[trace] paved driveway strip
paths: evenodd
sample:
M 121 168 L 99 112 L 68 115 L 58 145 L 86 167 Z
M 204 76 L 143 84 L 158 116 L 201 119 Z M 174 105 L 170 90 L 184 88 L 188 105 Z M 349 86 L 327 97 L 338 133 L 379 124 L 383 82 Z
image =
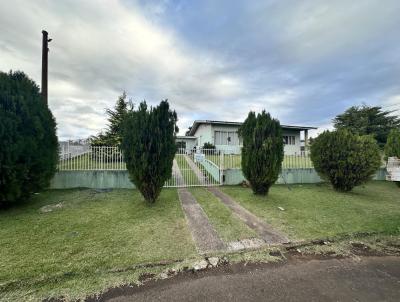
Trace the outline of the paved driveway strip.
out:
M 205 213 L 201 207 L 197 202 L 192 194 L 185 188 L 179 188 L 178 193 L 186 218 L 188 224 L 197 248 L 200 253 L 207 253 L 207 252 L 223 250 L 225 249 L 225 245 L 218 235 L 216 231 L 211 224 L 208 219 Z
M 244 223 L 254 230 L 259 234 L 261 238 L 265 240 L 267 244 L 277 244 L 288 243 L 289 239 L 282 233 L 276 230 L 270 225 L 266 223 L 233 200 L 230 196 L 222 192 L 216 187 L 210 187 L 207 189 L 217 197 L 237 215 Z
M 216 231 L 211 224 L 207 216 L 192 194 L 187 189 L 182 187 L 183 188 L 178 188 L 178 194 L 189 228 L 198 251 L 201 253 L 224 250 L 226 248 L 225 245 L 218 235 Z M 178 185 L 185 185 L 185 182 L 176 160 L 173 161 L 173 170 L 177 177 Z

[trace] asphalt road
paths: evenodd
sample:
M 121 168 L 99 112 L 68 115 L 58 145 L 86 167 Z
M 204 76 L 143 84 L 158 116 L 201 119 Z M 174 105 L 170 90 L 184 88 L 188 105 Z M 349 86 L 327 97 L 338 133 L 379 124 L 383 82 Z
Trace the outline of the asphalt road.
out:
M 275 301 L 400 301 L 400 257 L 364 257 L 356 259 L 352 258 L 321 260 L 293 260 L 283 264 L 234 265 L 198 273 L 187 273 L 166 280 L 152 281 L 140 287 L 130 287 L 112 290 L 103 297 L 104 301 L 120 302 L 137 301 Z

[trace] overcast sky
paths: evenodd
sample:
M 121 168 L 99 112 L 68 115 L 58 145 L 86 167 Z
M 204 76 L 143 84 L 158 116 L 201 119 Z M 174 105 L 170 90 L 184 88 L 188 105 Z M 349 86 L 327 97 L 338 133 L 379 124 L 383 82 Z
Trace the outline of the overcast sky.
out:
M 203 1 L 132 1 L 128 0 L 86 1 L 81 0 L 71 1 L 0 0 L 0 71 L 23 70 L 40 85 L 41 59 L 41 30 L 46 29 L 53 40 L 49 46 L 49 105 L 57 120 L 60 139 L 88 137 L 105 127 L 105 108 L 113 106 L 118 96 L 125 90 L 136 104 L 144 99 L 152 105 L 167 97 L 178 115 L 181 134 L 196 119 L 242 121 L 250 110 L 258 111 L 265 109 L 284 124 L 309 125 L 327 128 L 332 118 L 352 105 L 367 104 L 379 104 L 388 109 L 400 109 L 400 0 L 318 1 Z

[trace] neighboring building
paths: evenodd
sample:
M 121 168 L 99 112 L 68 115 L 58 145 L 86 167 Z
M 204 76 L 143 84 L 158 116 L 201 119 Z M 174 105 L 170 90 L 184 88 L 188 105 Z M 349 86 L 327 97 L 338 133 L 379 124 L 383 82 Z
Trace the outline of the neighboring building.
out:
M 192 150 L 196 147 L 202 147 L 206 143 L 212 143 L 219 150 L 224 150 L 233 153 L 239 153 L 242 146 L 242 141 L 238 134 L 238 130 L 242 123 L 238 122 L 217 121 L 203 120 L 196 120 L 188 132 L 186 136 L 181 136 L 177 137 L 177 143 L 183 148 L 187 150 Z M 302 154 L 300 136 L 301 132 L 304 132 L 304 142 L 303 146 L 304 150 L 308 142 L 308 130 L 317 129 L 317 127 L 281 125 L 283 130 L 284 150 L 286 155 Z

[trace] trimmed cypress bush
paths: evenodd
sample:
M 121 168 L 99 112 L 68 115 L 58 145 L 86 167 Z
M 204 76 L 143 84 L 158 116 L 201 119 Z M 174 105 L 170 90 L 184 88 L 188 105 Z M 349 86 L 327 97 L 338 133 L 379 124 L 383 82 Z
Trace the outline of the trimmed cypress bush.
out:
M 131 180 L 148 202 L 154 203 L 159 195 L 164 184 L 172 176 L 172 165 L 176 150 L 175 140 L 178 129 L 176 125 L 177 119 L 176 112 L 169 109 L 169 104 L 166 99 L 156 107 L 148 109 L 146 102 L 142 102 L 139 106 L 137 110 L 133 110 L 128 113 L 124 122 L 122 134 L 122 148 L 130 177 Z
M 31 193 L 40 191 L 49 185 L 50 180 L 55 172 L 58 159 L 58 142 L 56 134 L 56 122 L 40 94 L 38 86 L 22 72 L 0 73 L 0 206 L 5 206 L 20 200 L 27 199 Z
M 349 132 L 348 130 L 343 129 L 330 132 L 326 131 L 315 138 L 311 147 L 311 159 L 318 174 L 324 179 L 329 180 L 336 191 L 350 191 L 355 187 L 371 179 L 373 175 L 380 166 L 380 153 L 378 145 L 373 137 L 368 135 L 362 136 Z
M 277 180 L 280 172 L 284 154 L 282 131 L 279 120 L 271 118 L 270 114 L 264 111 L 257 115 L 253 112 L 249 113 L 247 118 L 239 130 L 239 135 L 243 138 L 242 159 L 242 170 L 245 177 L 250 183 L 252 189 L 255 194 L 266 195 L 271 187 Z

